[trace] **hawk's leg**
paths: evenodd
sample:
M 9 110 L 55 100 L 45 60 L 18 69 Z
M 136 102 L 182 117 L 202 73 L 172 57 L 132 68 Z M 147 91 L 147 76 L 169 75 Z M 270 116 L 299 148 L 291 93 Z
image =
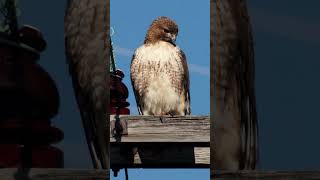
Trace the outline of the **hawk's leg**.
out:
M 166 114 L 162 112 L 160 115 L 160 120 L 162 124 L 163 122 L 164 117 L 162 116 L 166 115 Z
M 163 123 L 163 118 L 161 114 L 160 119 L 161 123 Z

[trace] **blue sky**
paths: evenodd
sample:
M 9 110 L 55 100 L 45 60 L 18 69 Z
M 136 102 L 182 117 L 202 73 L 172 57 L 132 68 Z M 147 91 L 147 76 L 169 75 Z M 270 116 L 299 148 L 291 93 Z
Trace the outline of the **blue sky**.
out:
M 210 71 L 209 67 L 210 63 L 210 29 L 209 0 L 199 2 L 195 1 L 175 0 L 164 0 L 160 1 L 140 0 L 131 1 L 117 0 L 111 0 L 110 8 L 111 14 L 111 25 L 115 32 L 112 38 L 114 46 L 117 64 L 119 69 L 123 70 L 126 76 L 124 80 L 130 91 L 129 100 L 130 104 L 131 114 L 137 114 L 136 105 L 130 81 L 130 65 L 132 56 L 136 48 L 143 44 L 144 38 L 147 30 L 152 21 L 159 16 L 167 16 L 175 20 L 179 26 L 179 34 L 177 40 L 177 45 L 183 50 L 186 55 L 189 66 L 190 76 L 191 106 L 192 114 L 197 114 L 208 115 L 210 111 L 210 89 L 209 85 L 210 81 Z M 168 169 L 129 169 L 129 177 L 133 180 L 137 179 L 141 180 L 148 179 L 169 179 L 167 180 L 180 179 L 190 180 L 199 179 L 209 179 L 210 175 L 209 169 L 176 169 L 172 170 Z M 124 171 L 122 171 L 117 178 L 110 178 L 116 180 L 124 179 Z
M 178 46 L 185 52 L 190 69 L 191 97 L 192 114 L 209 114 L 210 100 L 208 99 L 210 91 L 209 82 L 210 68 L 209 70 L 210 46 L 209 42 L 210 38 L 209 29 L 210 31 L 209 16 L 209 1 L 202 1 L 202 3 L 191 1 L 173 0 L 155 1 L 141 0 L 131 1 L 111 0 L 111 25 L 115 32 L 112 38 L 114 46 L 117 64 L 119 69 L 123 70 L 126 76 L 124 80 L 125 84 L 129 87 L 130 91 L 129 101 L 131 105 L 132 114 L 137 114 L 135 102 L 130 80 L 130 65 L 132 56 L 136 48 L 143 44 L 144 39 L 147 29 L 153 20 L 160 16 L 167 16 L 175 20 L 179 26 L 179 34 L 177 40 Z M 193 12 L 192 16 L 189 12 Z

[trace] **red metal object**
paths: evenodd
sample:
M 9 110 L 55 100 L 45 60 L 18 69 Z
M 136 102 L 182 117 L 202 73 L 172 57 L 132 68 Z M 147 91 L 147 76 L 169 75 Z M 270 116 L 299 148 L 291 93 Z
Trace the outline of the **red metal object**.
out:
M 12 58 L 13 60 L 14 51 L 12 48 L 5 46 L 1 46 L 0 44 L 0 55 L 1 53 L 0 60 L 0 87 L 3 88 L 14 88 L 15 84 L 16 85 L 14 81 L 13 72 L 14 71 L 13 67 Z
M 129 94 L 128 89 L 124 83 L 123 84 L 122 80 L 124 77 L 124 75 L 122 71 L 118 70 L 116 72 L 112 73 L 111 74 L 111 82 L 110 91 L 111 99 L 119 99 L 117 98 L 123 99 L 127 99 Z
M 0 160 L 0 168 L 10 168 L 17 167 L 21 165 L 21 149 L 19 144 L 0 144 L 0 155 L 1 153 Z
M 110 104 L 112 107 L 127 107 L 131 104 L 125 100 L 127 99 L 117 99 L 113 98 L 115 99 L 111 99 Z
M 123 84 L 122 80 L 124 77 L 124 73 L 120 70 L 115 70 L 117 71 L 111 73 L 110 78 L 111 76 L 110 87 L 110 113 L 113 114 L 126 115 L 130 114 L 130 110 L 127 108 L 130 104 L 127 100 L 129 94 L 128 89 L 124 83 Z
M 16 167 L 20 166 L 46 168 L 59 168 L 63 167 L 63 152 L 57 148 L 49 145 L 63 140 L 63 132 L 56 127 L 52 127 L 50 119 L 54 117 L 57 113 L 59 108 L 59 94 L 56 86 L 53 80 L 47 72 L 35 62 L 39 56 L 39 52 L 45 49 L 46 43 L 40 31 L 30 26 L 23 26 L 18 32 L 17 37 L 4 37 L 0 35 L 0 129 L 0 167 Z
M 35 168 L 50 168 L 63 167 L 63 152 L 59 149 L 55 147 L 51 146 L 33 146 L 31 149 L 31 166 Z M 24 147 L 18 144 L 0 144 L 0 152 L 2 156 L 0 156 L 0 168 L 12 168 L 21 166 L 23 162 L 22 154 L 23 150 Z
M 32 54 L 24 52 L 20 49 L 0 44 L 0 100 L 0 116 L 12 116 L 12 112 L 16 112 L 17 110 L 31 119 L 36 118 L 52 118 L 58 112 L 59 104 L 59 96 L 58 91 L 54 82 L 48 73 L 44 70 L 38 64 L 34 63 Z
M 123 115 L 129 115 L 130 114 L 130 110 L 127 108 L 121 108 L 111 107 L 110 110 L 110 114 L 118 114 L 116 113 Z
M 46 47 L 46 43 L 41 32 L 36 28 L 28 25 L 24 25 L 19 29 L 18 34 L 18 35 L 20 42 L 25 43 L 25 44 L 30 46 L 41 52 L 45 50 Z
M 38 46 L 44 48 L 45 46 L 45 42 L 41 34 L 41 32 L 29 26 L 23 26 L 19 31 L 22 41 L 18 42 L 11 40 L 13 38 L 1 36 L 0 51 L 0 95 L 1 99 L 0 106 L 0 111 L 2 116 L 7 112 L 18 111 L 25 116 L 29 115 L 29 119 L 47 118 L 51 118 L 58 112 L 59 100 L 59 96 L 58 91 L 54 82 L 47 72 L 37 64 L 35 62 L 35 58 L 38 58 L 29 49 L 19 45 L 30 41 L 34 47 Z
M 54 82 L 47 72 L 40 67 L 40 66 L 36 64 L 26 63 L 23 67 L 23 81 L 22 86 L 25 93 L 25 99 L 28 103 L 28 107 L 24 107 L 33 112 L 33 118 L 51 118 L 57 114 L 59 106 L 59 96 L 58 91 Z
M 36 146 L 32 148 L 32 167 L 37 168 L 48 168 L 63 167 L 63 152 L 59 149 L 55 147 L 51 146 Z
M 18 123 L 10 122 L 5 122 L 7 123 L 2 123 L 0 127 L 0 143 L 6 143 L 4 144 L 15 143 L 23 144 L 42 145 L 47 145 L 52 143 L 56 143 L 62 140 L 63 139 L 63 135 L 62 131 L 57 128 L 47 125 L 45 126 L 36 124 L 36 126 L 32 125 L 31 126 L 29 122 Z

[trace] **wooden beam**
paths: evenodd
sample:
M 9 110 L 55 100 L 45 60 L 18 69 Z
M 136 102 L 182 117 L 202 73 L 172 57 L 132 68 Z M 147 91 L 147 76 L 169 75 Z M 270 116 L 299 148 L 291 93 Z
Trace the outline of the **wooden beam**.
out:
M 110 175 L 108 170 L 81 169 L 55 169 L 41 168 L 23 169 L 11 168 L 9 169 L 0 169 L 0 175 L 1 179 L 12 180 L 18 179 L 37 180 L 53 180 L 51 179 L 60 180 L 75 180 L 73 179 L 82 180 L 104 180 Z M 211 174 L 211 179 L 218 180 L 235 180 L 233 179 L 242 180 L 246 180 L 250 179 L 259 180 L 287 179 L 293 180 L 308 179 L 320 179 L 320 171 L 313 171 L 220 171 L 215 174 Z
M 208 116 L 164 116 L 160 118 L 159 116 L 121 116 L 118 121 L 125 128 L 122 137 L 117 141 L 111 134 L 110 138 L 111 154 L 111 168 L 115 169 L 127 167 L 128 168 L 210 168 L 210 121 Z M 111 133 L 115 125 L 115 117 L 111 116 L 110 131 Z
M 233 179 L 240 180 L 248 180 L 252 179 L 256 180 L 268 180 L 281 179 L 288 180 L 313 179 L 320 179 L 320 171 L 220 171 L 214 172 L 216 171 L 211 170 L 211 179 L 218 180 L 235 180 Z
M 104 180 L 109 179 L 109 171 L 105 170 L 92 170 L 86 169 L 82 170 L 78 169 L 55 169 L 39 168 L 25 169 L 15 168 L 12 168 L 8 169 L 0 169 L 0 175 L 1 179 L 10 180 L 22 179 L 25 180 L 76 180 L 74 179 L 81 180 Z
M 132 142 L 136 143 L 149 142 L 187 142 L 209 147 L 210 145 L 210 120 L 208 116 L 164 116 L 160 120 L 160 116 L 120 116 L 120 119 L 122 122 L 127 124 L 127 129 L 121 138 L 121 142 Z M 114 116 L 111 116 L 110 133 L 115 126 L 115 121 Z M 110 138 L 110 142 L 116 142 L 115 138 L 113 138 L 111 133 Z

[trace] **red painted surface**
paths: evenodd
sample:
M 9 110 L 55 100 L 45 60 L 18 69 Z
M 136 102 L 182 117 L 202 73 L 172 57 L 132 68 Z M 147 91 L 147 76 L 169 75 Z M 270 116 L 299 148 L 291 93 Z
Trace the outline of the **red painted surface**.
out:
M 40 66 L 32 61 L 32 54 L 24 53 L 20 53 L 21 50 L 7 46 L 2 47 L 0 46 L 0 108 L 0 115 L 6 114 L 8 112 L 14 112 L 18 111 L 30 118 L 51 118 L 57 114 L 59 106 L 59 94 L 55 83 L 48 73 Z
M 113 107 L 128 107 L 130 105 L 129 102 L 126 101 L 126 99 L 119 99 L 111 98 L 110 105 Z
M 9 168 L 17 167 L 21 165 L 21 152 L 20 145 L 18 144 L 0 144 L 0 155 L 1 153 L 0 160 L 0 167 L 4 167 Z
M 36 64 L 26 63 L 23 67 L 23 80 L 22 86 L 25 93 L 26 99 L 28 102 L 28 109 L 33 112 L 36 117 L 32 118 L 51 118 L 57 114 L 59 106 L 59 94 L 55 84 L 53 80 L 47 72 L 43 68 Z
M 37 168 L 52 168 L 63 167 L 63 152 L 59 149 L 55 147 L 51 146 L 33 146 L 31 149 L 31 163 L 32 167 Z M 0 154 L 1 152 L 0 161 L 0 167 L 13 168 L 18 167 L 22 165 L 22 156 L 23 146 L 22 146 L 18 144 L 0 144 Z
M 14 88 L 16 84 L 12 75 L 13 75 L 14 67 L 12 61 L 12 57 L 14 53 L 13 49 L 9 47 L 5 46 L 0 47 L 0 55 L 1 53 L 0 60 L 0 87 L 10 89 L 10 88 Z
M 18 33 L 18 37 L 21 42 L 26 44 L 34 48 L 39 51 L 44 51 L 44 50 L 46 47 L 46 43 L 41 32 L 36 28 L 28 25 L 24 25 L 19 29 Z
M 130 114 L 130 110 L 127 108 L 121 108 L 111 107 L 110 109 L 110 113 L 113 114 L 117 114 L 117 110 L 119 114 L 124 115 L 129 115 Z
M 50 168 L 63 167 L 63 152 L 59 149 L 55 147 L 51 146 L 36 146 L 32 148 L 32 167 L 37 168 Z
M 127 103 L 127 100 L 129 93 L 127 86 L 122 82 L 122 80 L 124 77 L 124 75 L 122 71 L 118 70 L 116 72 L 112 73 L 111 72 L 110 80 L 111 78 L 110 85 L 110 113 L 113 114 L 129 115 L 131 113 L 130 112 L 129 108 L 126 108 L 130 105 L 128 101 Z
M 128 97 L 128 93 L 129 95 L 128 89 L 124 83 L 120 81 L 122 81 L 122 79 L 118 79 L 118 77 L 111 77 L 112 81 L 111 80 L 110 92 L 111 98 L 118 98 L 118 97 L 122 99 L 127 99 Z
M 4 126 L 0 127 L 0 143 L 15 143 L 24 144 L 43 145 L 47 145 L 52 143 L 56 143 L 62 140 L 63 139 L 63 135 L 62 131 L 57 128 L 50 126 L 39 127 L 25 126 L 24 124 L 20 124 L 6 123 L 6 126 Z
M 49 145 L 63 140 L 63 132 L 55 127 L 51 126 L 51 119 L 57 114 L 59 107 L 59 94 L 55 83 L 48 73 L 40 66 L 36 62 L 39 56 L 39 52 L 45 50 L 46 44 L 40 31 L 33 27 L 29 26 L 23 26 L 17 33 L 17 37 L 13 38 L 0 36 L 4 42 L 0 46 L 0 140 L 0 167 L 18 167 L 23 165 L 41 168 L 59 168 L 63 167 L 63 152 L 57 148 Z M 19 46 L 23 44 L 27 46 Z

